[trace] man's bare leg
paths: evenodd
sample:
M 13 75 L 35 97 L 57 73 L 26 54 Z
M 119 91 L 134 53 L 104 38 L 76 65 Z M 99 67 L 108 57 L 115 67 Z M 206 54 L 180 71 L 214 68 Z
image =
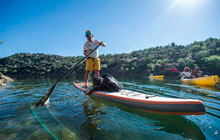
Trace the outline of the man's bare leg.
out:
M 99 75 L 99 70 L 94 70 L 95 74 L 95 78 L 97 78 Z
M 88 86 L 88 82 L 90 74 L 90 71 L 88 69 L 85 74 L 85 82 L 84 87 L 87 88 Z

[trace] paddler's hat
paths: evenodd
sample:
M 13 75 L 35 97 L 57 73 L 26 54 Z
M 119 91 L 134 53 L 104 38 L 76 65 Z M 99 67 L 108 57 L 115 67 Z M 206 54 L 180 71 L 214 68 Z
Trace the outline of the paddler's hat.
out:
M 189 67 L 185 67 L 184 70 L 185 72 L 187 68 L 189 72 L 190 70 L 190 68 Z
M 199 70 L 201 69 L 197 66 L 193 69 L 198 70 Z
M 86 36 L 92 36 L 93 34 L 90 30 L 86 30 L 85 35 Z

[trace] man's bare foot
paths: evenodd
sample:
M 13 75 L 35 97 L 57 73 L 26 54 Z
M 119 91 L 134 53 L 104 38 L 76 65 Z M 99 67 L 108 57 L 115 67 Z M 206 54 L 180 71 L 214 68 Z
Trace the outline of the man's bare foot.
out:
M 84 88 L 87 88 L 88 86 L 86 82 L 84 85 Z

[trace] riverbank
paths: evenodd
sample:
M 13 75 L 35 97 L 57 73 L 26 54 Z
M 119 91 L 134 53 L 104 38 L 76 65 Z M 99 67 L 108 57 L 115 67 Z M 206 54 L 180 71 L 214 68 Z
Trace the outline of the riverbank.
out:
M 7 82 L 10 82 L 15 81 L 13 79 L 9 77 L 4 75 L 0 72 L 0 86 L 5 86 Z

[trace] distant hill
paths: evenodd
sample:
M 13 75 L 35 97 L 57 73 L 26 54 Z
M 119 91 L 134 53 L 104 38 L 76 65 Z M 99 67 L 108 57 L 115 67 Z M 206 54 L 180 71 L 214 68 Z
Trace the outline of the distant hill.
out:
M 174 43 L 164 46 L 159 46 L 142 50 L 134 51 L 130 53 L 101 55 L 101 65 L 103 73 L 122 74 L 134 74 L 145 75 L 150 72 L 158 74 L 172 75 L 177 74 L 171 71 L 170 72 L 170 68 L 178 68 L 181 72 L 185 66 L 192 68 L 198 66 L 207 74 L 220 74 L 220 39 L 210 38 L 206 40 L 197 42 L 197 41 L 185 46 L 181 45 L 177 45 Z M 27 53 L 18 53 L 8 57 L 0 58 L 0 72 L 10 75 L 19 75 L 23 74 L 38 75 L 58 75 L 62 74 L 66 72 L 80 60 L 83 59 L 83 56 L 73 57 L 65 57 L 57 55 L 51 55 L 40 53 L 33 54 Z M 85 70 L 85 63 L 82 63 L 82 66 L 76 70 L 76 73 L 83 73 Z

